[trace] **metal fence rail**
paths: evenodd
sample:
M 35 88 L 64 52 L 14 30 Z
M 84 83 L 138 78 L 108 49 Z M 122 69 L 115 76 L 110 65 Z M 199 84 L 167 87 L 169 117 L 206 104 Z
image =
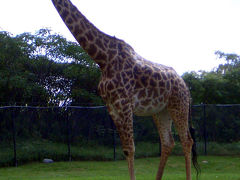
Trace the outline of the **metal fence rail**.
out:
M 17 166 L 19 156 L 24 156 L 24 153 L 29 153 L 26 145 L 26 151 L 18 154 L 18 147 L 24 142 L 34 142 L 38 149 L 45 149 L 45 146 L 50 143 L 66 144 L 62 147 L 63 151 L 63 160 L 72 160 L 73 155 L 72 150 L 75 145 L 81 147 L 85 146 L 87 144 L 94 144 L 97 146 L 104 146 L 112 149 L 112 159 L 116 159 L 117 154 L 116 147 L 120 146 L 120 140 L 118 136 L 114 125 L 104 106 L 96 107 L 81 107 L 77 106 L 59 107 L 41 107 L 19 106 L 7 106 L 3 107 L 0 107 L 0 148 L 13 152 L 12 157 L 8 157 L 12 160 L 14 166 Z M 240 142 L 240 133 L 239 129 L 240 125 L 240 105 L 210 105 L 203 104 L 192 106 L 192 119 L 196 130 L 198 142 L 203 142 L 203 151 L 206 156 L 208 152 L 208 142 Z M 150 117 L 134 117 L 134 133 L 135 143 L 144 142 L 160 144 L 157 131 Z M 173 128 L 173 132 L 176 141 L 178 138 L 177 133 Z M 43 145 L 37 144 L 39 141 L 48 143 Z M 0 160 L 4 153 L 0 151 Z

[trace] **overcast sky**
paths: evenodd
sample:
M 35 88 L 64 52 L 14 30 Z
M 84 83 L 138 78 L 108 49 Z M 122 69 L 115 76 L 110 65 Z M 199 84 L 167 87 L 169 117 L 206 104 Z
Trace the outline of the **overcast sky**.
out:
M 220 50 L 229 53 L 235 53 L 240 54 L 240 0 L 143 0 L 71 0 L 87 18 L 101 30 L 108 34 L 122 39 L 131 45 L 137 53 L 149 60 L 173 67 L 179 74 L 189 71 L 207 70 L 208 71 L 217 66 L 219 62 L 214 54 L 215 51 Z M 0 30 L 8 31 L 15 35 L 24 32 L 34 32 L 39 29 L 47 27 L 69 39 L 74 40 L 72 36 L 60 18 L 50 0 L 1 0 L 0 13 Z

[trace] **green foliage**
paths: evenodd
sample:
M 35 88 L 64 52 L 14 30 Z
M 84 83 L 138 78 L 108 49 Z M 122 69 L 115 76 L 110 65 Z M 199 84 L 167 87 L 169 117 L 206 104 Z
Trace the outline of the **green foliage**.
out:
M 84 66 L 86 65 L 72 63 L 64 70 L 64 74 L 67 78 L 72 80 L 71 91 L 72 104 L 81 104 L 98 105 L 102 105 L 103 103 L 100 97 L 97 95 L 98 93 L 97 89 L 100 78 L 100 70 L 94 66 Z
M 48 98 L 47 94 L 45 89 L 38 84 L 33 81 L 36 81 L 36 76 L 30 71 L 29 67 L 31 63 L 29 57 L 25 55 L 21 48 L 22 42 L 10 37 L 9 33 L 3 32 L 0 35 L 0 93 L 0 100 L 1 104 L 16 104 L 16 102 L 21 102 L 25 104 L 35 101 L 46 103 Z
M 204 92 L 204 88 L 202 84 L 201 74 L 196 73 L 196 72 L 193 71 L 189 73 L 184 73 L 183 76 L 182 76 L 189 88 L 191 92 L 192 102 L 192 104 L 198 104 L 202 102 Z
M 225 60 L 225 64 L 221 64 L 214 70 L 210 72 L 201 71 L 197 73 L 197 72 L 184 73 L 182 77 L 190 88 L 191 93 L 193 101 L 193 104 L 198 104 L 202 103 L 209 104 L 240 104 L 240 56 L 233 54 L 226 54 L 217 50 L 216 54 L 219 58 Z
M 100 75 L 100 71 L 98 67 L 83 50 L 77 43 L 68 41 L 60 35 L 54 34 L 49 29 L 41 29 L 34 34 L 25 33 L 12 37 L 8 32 L 0 32 L 0 100 L 1 104 L 17 104 L 52 105 L 66 105 L 71 103 L 78 104 L 86 104 L 101 105 L 102 103 L 101 99 L 97 94 L 97 86 Z

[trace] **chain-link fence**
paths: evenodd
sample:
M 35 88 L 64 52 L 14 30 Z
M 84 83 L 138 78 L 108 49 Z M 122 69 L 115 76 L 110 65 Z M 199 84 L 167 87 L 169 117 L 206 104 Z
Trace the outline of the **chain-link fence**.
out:
M 123 159 L 124 157 L 121 151 L 121 143 L 112 121 L 105 107 L 78 107 L 74 106 L 66 107 L 38 107 L 12 106 L 10 107 L 0 107 L 0 166 L 13 165 L 17 166 L 17 164 L 32 161 L 41 161 L 45 158 L 50 158 L 58 161 L 67 160 L 102 160 Z M 236 146 L 239 146 L 240 136 L 240 105 L 196 105 L 192 107 L 192 117 L 193 123 L 196 129 L 196 133 L 198 142 L 198 149 L 201 154 L 207 154 L 211 146 L 217 146 L 213 143 L 237 143 Z M 158 134 L 151 117 L 134 117 L 134 135 L 136 147 L 136 157 L 143 157 L 156 156 L 160 154 L 160 146 Z M 181 154 L 180 146 L 177 142 L 177 146 L 173 153 L 177 154 Z M 178 141 L 177 133 L 173 128 L 173 134 L 176 141 Z
M 194 125 L 196 129 L 196 135 L 199 146 L 199 151 L 206 155 L 211 149 L 211 154 L 222 155 L 229 154 L 233 155 L 240 154 L 240 130 L 239 132 L 240 126 L 240 104 L 228 105 L 210 105 L 202 104 L 200 105 L 196 105 L 192 106 L 192 120 Z M 217 148 L 222 147 L 223 148 Z

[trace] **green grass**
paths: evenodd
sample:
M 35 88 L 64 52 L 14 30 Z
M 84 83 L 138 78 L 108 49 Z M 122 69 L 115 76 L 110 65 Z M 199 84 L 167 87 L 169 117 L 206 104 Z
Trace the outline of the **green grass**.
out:
M 62 179 L 72 180 L 125 180 L 129 179 L 127 167 L 127 164 L 125 160 L 120 161 L 102 161 L 104 162 L 96 161 L 68 162 L 58 162 L 50 164 L 37 163 L 33 163 L 21 166 L 16 168 L 12 167 L 8 168 L 0 168 L 0 180 L 36 180 L 40 179 L 57 180 L 64 180 Z M 216 156 L 201 156 L 199 159 L 200 164 L 202 169 L 201 180 L 240 180 L 240 157 Z M 136 176 L 137 180 L 150 180 L 154 179 L 156 174 L 159 161 L 159 158 L 147 158 L 143 159 L 135 159 L 135 166 Z M 166 166 L 163 180 L 185 180 L 185 168 L 184 157 L 180 156 L 171 156 Z M 193 180 L 195 179 L 195 174 L 193 170 Z M 208 161 L 208 163 L 204 163 L 201 161 Z

